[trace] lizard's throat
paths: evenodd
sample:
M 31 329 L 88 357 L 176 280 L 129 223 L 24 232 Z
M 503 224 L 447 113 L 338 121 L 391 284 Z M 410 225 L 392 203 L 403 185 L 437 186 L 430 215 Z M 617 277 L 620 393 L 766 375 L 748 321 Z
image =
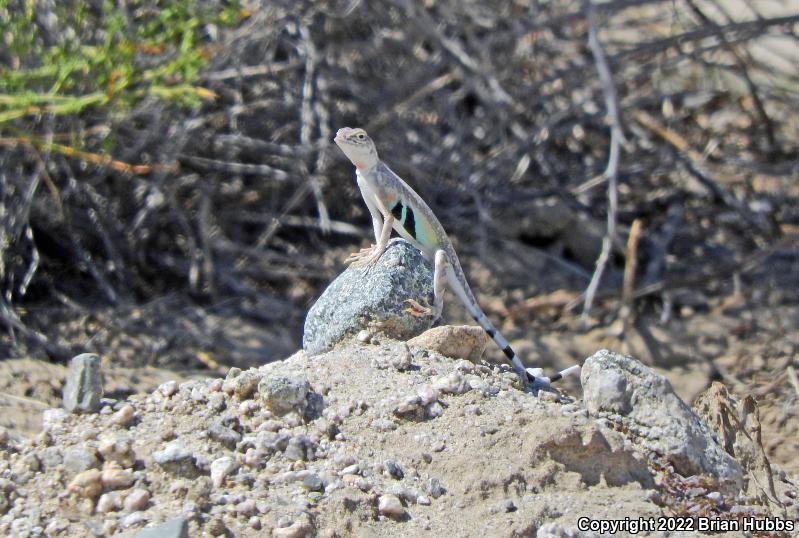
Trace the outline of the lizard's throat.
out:
M 353 163 L 357 170 L 363 173 L 370 171 L 377 163 L 376 161 L 354 160 L 353 159 Z

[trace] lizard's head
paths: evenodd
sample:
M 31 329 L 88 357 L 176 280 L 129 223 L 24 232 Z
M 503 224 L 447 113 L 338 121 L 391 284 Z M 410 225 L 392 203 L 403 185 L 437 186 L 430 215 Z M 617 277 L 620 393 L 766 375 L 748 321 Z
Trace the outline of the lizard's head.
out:
M 374 143 L 365 130 L 358 128 L 351 128 L 345 127 L 338 130 L 336 135 L 334 141 L 355 166 L 358 170 L 368 169 L 375 165 L 378 161 L 377 151 Z

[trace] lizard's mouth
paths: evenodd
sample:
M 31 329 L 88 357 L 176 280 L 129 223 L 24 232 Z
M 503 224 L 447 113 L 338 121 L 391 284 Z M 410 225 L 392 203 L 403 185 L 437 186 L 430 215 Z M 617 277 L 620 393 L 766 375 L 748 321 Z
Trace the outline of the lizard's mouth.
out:
M 338 143 L 342 142 L 346 139 L 346 135 L 351 129 L 347 127 L 345 127 L 338 129 L 338 130 L 335 137 L 334 138 L 334 142 Z

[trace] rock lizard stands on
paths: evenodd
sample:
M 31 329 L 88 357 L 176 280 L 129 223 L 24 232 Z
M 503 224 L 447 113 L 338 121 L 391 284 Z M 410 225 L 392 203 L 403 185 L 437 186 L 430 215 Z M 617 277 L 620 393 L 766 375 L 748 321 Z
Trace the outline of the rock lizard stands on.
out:
M 579 371 L 578 364 L 549 377 L 535 376 L 526 369 L 507 341 L 496 329 L 486 316 L 477 302 L 467 282 L 457 255 L 445 231 L 434 213 L 419 195 L 384 163 L 379 159 L 375 145 L 364 129 L 347 127 L 338 130 L 334 141 L 355 166 L 357 183 L 372 217 L 376 244 L 353 255 L 347 260 L 357 265 L 369 266 L 375 263 L 386 250 L 393 229 L 422 252 L 427 259 L 434 261 L 434 304 L 432 308 L 424 306 L 413 300 L 409 300 L 409 313 L 418 316 L 433 316 L 436 320 L 442 313 L 444 287 L 448 285 L 473 317 L 502 350 L 524 382 L 529 383 L 534 392 L 549 387 L 550 382 Z

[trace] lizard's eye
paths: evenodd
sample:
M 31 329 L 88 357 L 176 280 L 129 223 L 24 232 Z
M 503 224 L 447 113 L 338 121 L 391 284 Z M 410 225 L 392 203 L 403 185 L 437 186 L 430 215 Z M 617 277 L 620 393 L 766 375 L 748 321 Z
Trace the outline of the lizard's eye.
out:
M 365 134 L 361 133 L 360 132 L 357 136 L 358 139 L 361 140 L 365 140 L 366 138 Z

